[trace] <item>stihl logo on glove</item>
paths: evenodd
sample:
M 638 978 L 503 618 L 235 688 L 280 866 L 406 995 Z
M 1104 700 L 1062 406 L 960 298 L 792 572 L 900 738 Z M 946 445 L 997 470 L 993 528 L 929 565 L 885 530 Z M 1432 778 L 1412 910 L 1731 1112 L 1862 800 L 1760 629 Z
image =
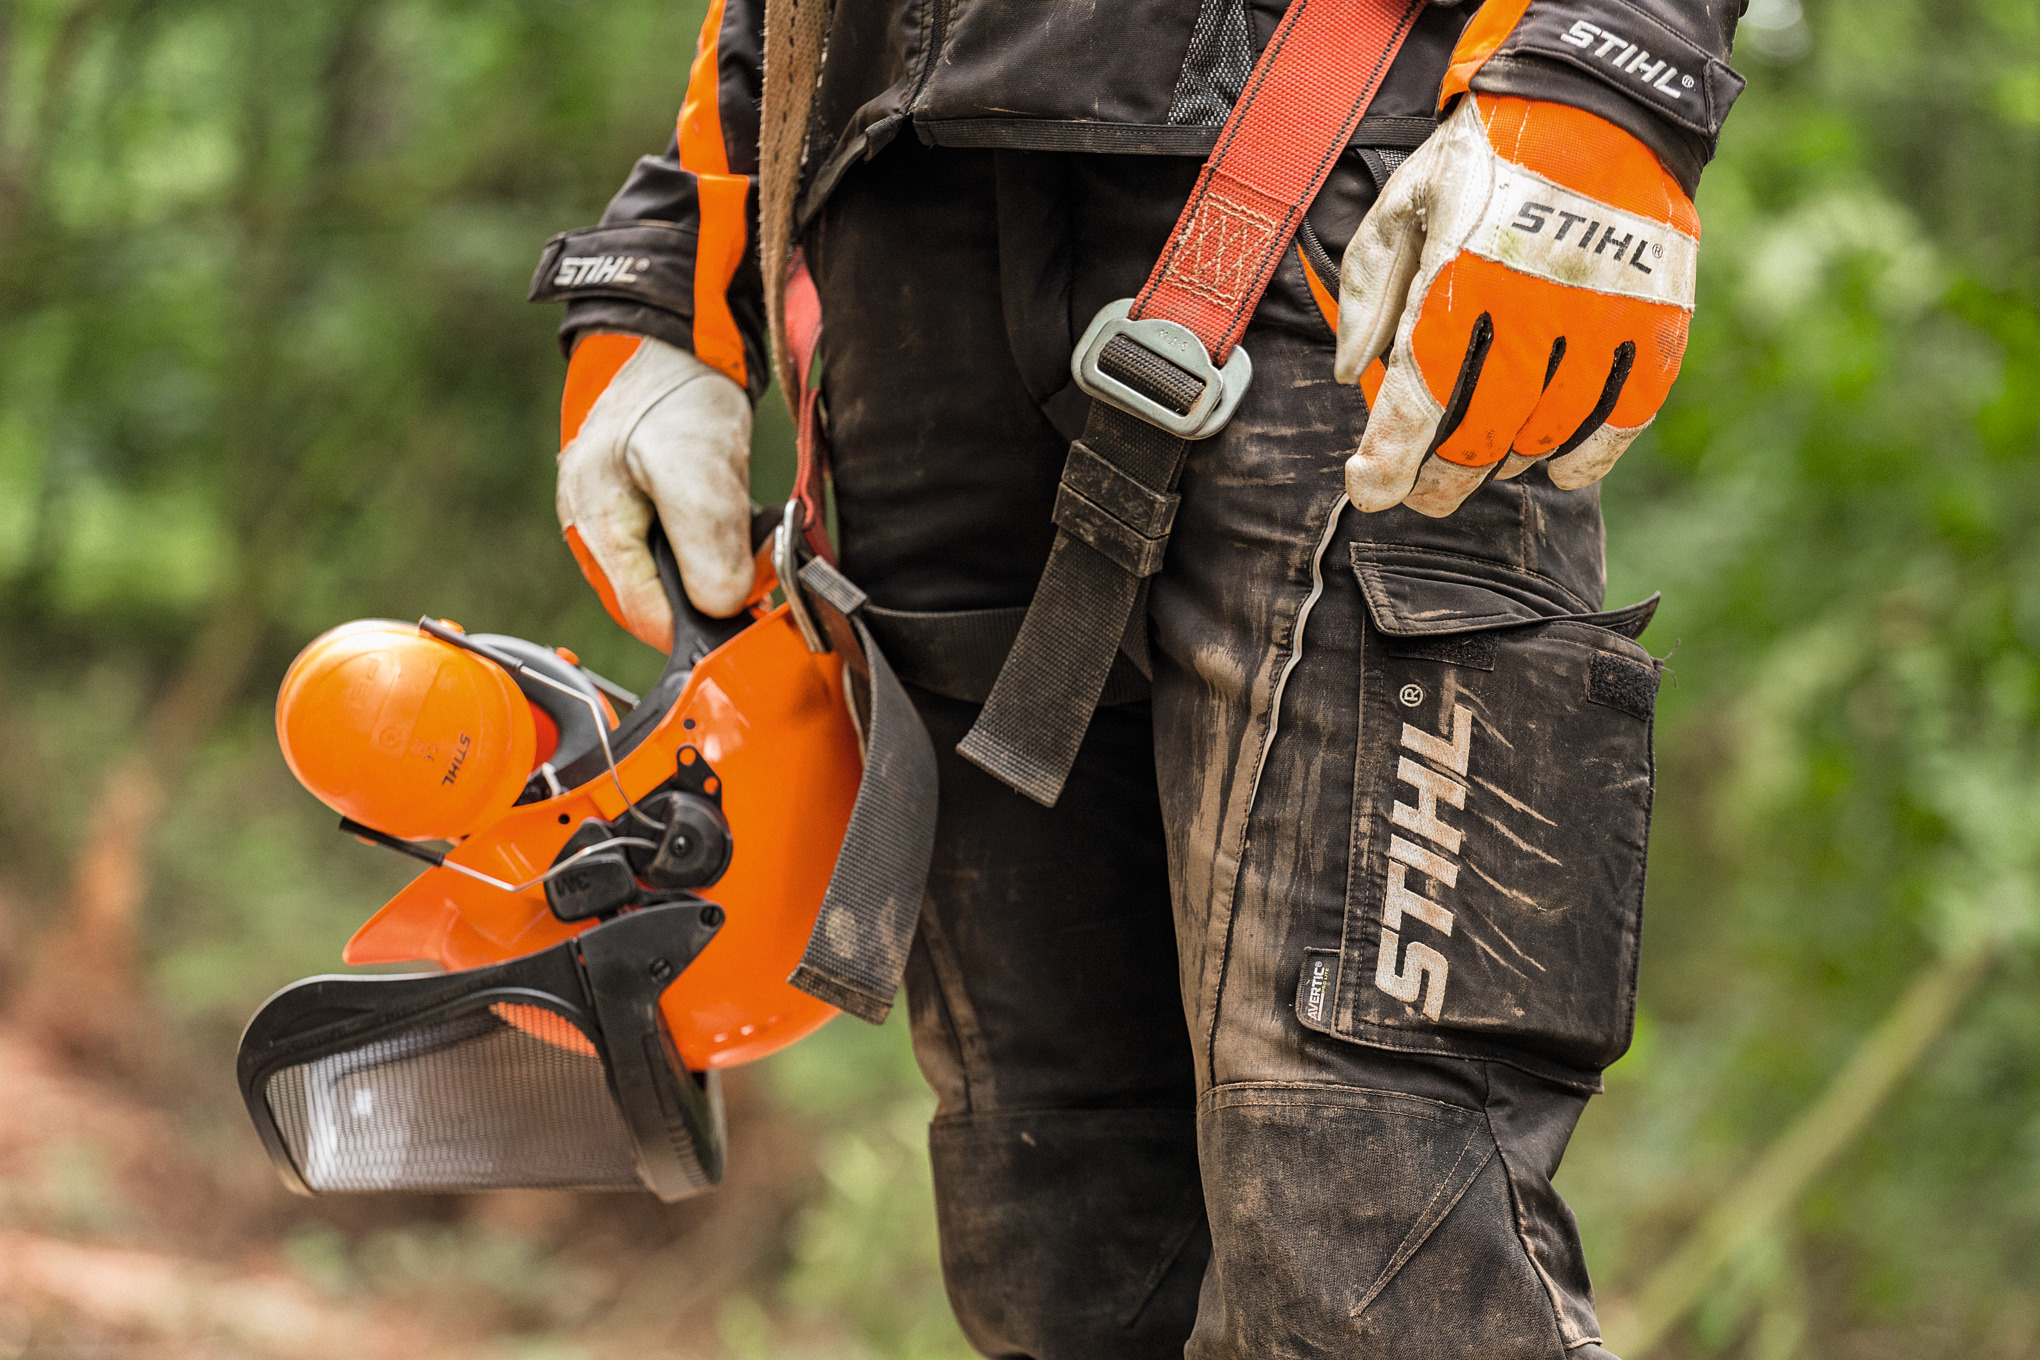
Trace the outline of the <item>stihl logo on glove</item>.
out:
M 1646 146 L 1604 119 L 1568 105 L 1467 95 L 1433 137 L 1396 171 L 1345 253 L 1336 375 L 1355 383 L 1375 358 L 1386 356 L 1386 375 L 1370 395 L 1370 426 L 1347 468 L 1348 495 L 1364 511 L 1404 504 L 1435 517 L 1449 514 L 1491 477 L 1511 478 L 1544 459 L 1554 484 L 1571 490 L 1599 479 L 1657 413 L 1680 367 L 1695 293 L 1699 223 L 1689 198 Z
M 1504 173 L 1497 178 L 1495 205 L 1467 245 L 1468 252 L 1558 283 L 1676 305 L 1692 295 L 1697 261 L 1694 241 L 1653 220 L 1622 213 L 1535 176 Z M 1508 204 L 1519 204 L 1511 215 Z

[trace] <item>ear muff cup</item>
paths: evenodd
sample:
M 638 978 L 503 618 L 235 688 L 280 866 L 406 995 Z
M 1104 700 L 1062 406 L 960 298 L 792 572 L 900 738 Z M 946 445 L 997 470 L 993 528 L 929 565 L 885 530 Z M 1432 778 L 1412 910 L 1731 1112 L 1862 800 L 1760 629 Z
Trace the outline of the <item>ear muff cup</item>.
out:
M 513 806 L 532 768 L 537 737 L 529 704 L 504 669 L 407 624 L 388 620 L 365 620 L 337 627 L 314 640 L 292 663 L 279 694 L 276 731 L 291 772 L 328 807 L 365 825 L 406 840 L 460 838 Z

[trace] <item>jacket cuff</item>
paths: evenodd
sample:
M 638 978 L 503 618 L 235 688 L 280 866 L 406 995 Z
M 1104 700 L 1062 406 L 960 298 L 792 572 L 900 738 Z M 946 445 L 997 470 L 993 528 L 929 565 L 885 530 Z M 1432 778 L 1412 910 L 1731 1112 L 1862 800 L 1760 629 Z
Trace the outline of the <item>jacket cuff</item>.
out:
M 569 303 L 557 334 L 563 356 L 570 358 L 581 336 L 595 332 L 616 332 L 653 337 L 692 354 L 691 324 L 663 309 L 611 298 L 590 298 Z
M 696 232 L 680 224 L 652 221 L 625 221 L 561 233 L 547 241 L 528 291 L 530 302 L 566 302 L 568 313 L 559 333 L 563 350 L 570 352 L 576 334 L 591 329 L 611 329 L 651 335 L 691 351 L 693 310 L 692 275 Z
M 1470 82 L 1473 90 L 1552 100 L 1585 108 L 1627 129 L 1653 148 L 1690 194 L 1697 186 L 1700 170 L 1713 156 L 1722 124 L 1746 82 L 1716 52 L 1725 50 L 1725 37 L 1714 31 L 1702 37 L 1683 32 L 1631 0 L 1532 0 L 1521 20 Z

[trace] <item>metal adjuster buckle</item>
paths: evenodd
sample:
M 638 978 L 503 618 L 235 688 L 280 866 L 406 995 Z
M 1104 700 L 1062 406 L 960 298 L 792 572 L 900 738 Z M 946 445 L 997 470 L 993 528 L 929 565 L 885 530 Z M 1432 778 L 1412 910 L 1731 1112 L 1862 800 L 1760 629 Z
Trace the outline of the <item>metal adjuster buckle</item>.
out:
M 1186 440 L 1200 440 L 1217 434 L 1229 421 L 1252 378 L 1252 364 L 1244 348 L 1236 345 L 1222 370 L 1214 364 L 1199 338 L 1183 324 L 1157 318 L 1130 319 L 1133 297 L 1110 303 L 1096 314 L 1073 353 L 1071 369 L 1075 382 L 1088 395 Z M 1174 411 L 1100 369 L 1100 360 L 1108 344 L 1121 337 L 1204 382 L 1202 391 L 1186 413 Z
M 787 501 L 781 524 L 773 531 L 773 565 L 786 602 L 798 629 L 810 652 L 820 654 L 830 650 L 807 604 L 799 578 L 799 547 L 804 527 L 804 508 L 797 493 Z

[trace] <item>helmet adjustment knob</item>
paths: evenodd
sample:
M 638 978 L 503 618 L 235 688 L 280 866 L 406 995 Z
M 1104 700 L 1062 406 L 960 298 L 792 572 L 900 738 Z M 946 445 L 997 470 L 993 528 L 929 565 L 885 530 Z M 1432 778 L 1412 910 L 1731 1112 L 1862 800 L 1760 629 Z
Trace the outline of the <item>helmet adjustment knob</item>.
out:
M 560 849 L 546 883 L 547 903 L 558 920 L 575 921 L 608 916 L 624 908 L 665 902 L 718 882 L 728 869 L 734 852 L 733 835 L 721 808 L 721 781 L 696 747 L 681 750 L 673 777 L 613 822 L 588 817 Z
M 670 889 L 707 887 L 720 879 L 730 863 L 733 845 L 728 823 L 714 803 L 698 794 L 675 793 L 664 796 L 665 827 L 657 850 L 645 870 L 645 881 L 657 887 Z

